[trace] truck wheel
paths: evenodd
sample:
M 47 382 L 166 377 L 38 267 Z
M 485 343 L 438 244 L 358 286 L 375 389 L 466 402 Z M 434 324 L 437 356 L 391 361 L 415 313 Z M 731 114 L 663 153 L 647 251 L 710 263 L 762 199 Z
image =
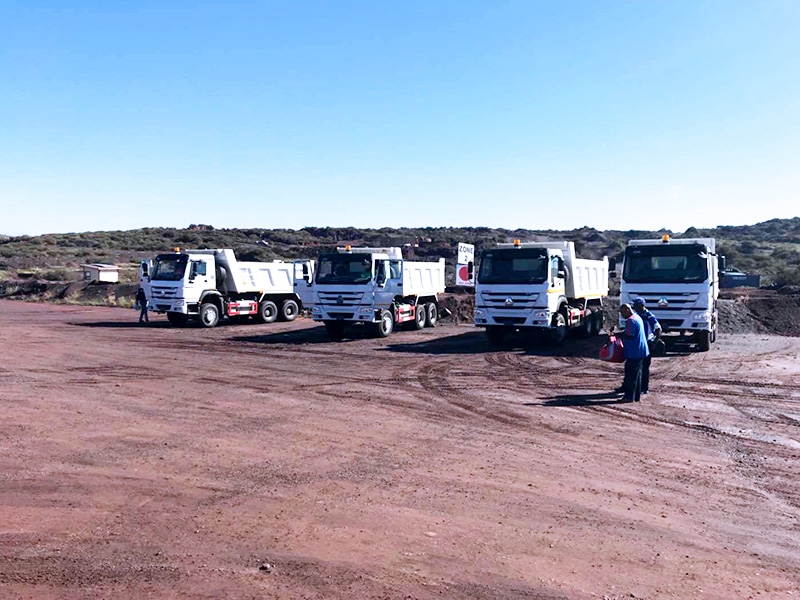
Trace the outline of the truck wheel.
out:
M 427 327 L 435 327 L 438 321 L 439 313 L 437 305 L 433 302 L 429 302 L 426 306 L 427 318 Z
M 581 335 L 585 337 L 589 337 L 593 335 L 595 312 L 588 311 L 584 316 L 584 318 L 581 329 Z
M 344 323 L 336 321 L 325 321 L 324 323 L 327 333 L 331 339 L 338 341 L 343 338 L 344 330 Z
M 278 317 L 278 309 L 276 304 L 269 300 L 264 300 L 259 304 L 257 317 L 260 322 L 265 323 L 272 323 L 276 321 Z
M 285 299 L 281 305 L 280 314 L 280 320 L 289 322 L 296 319 L 299 313 L 299 306 L 297 302 L 293 299 Z
M 206 328 L 213 328 L 218 324 L 220 316 L 218 307 L 212 303 L 205 303 L 201 305 L 198 318 L 201 325 Z
M 486 333 L 488 341 L 490 346 L 495 347 L 501 345 L 503 341 L 505 334 L 505 330 L 501 327 L 494 326 L 490 326 L 486 328 Z
M 381 314 L 380 320 L 376 325 L 376 333 L 378 337 L 384 338 L 388 337 L 392 333 L 394 324 L 394 318 L 391 311 L 385 310 Z
M 603 323 L 603 313 L 602 309 L 598 309 L 592 313 L 592 335 L 599 335 L 602 329 Z
M 701 331 L 697 333 L 698 349 L 702 352 L 706 352 L 710 350 L 711 338 L 711 332 L 707 331 Z
M 552 327 L 550 332 L 549 341 L 552 346 L 557 346 L 561 344 L 566 337 L 567 331 L 566 318 L 562 312 L 557 312 L 553 318 Z
M 427 320 L 427 312 L 425 304 L 417 304 L 415 307 L 415 318 L 412 324 L 413 329 L 417 330 L 421 330 L 426 326 Z
M 166 315 L 169 323 L 175 325 L 186 325 L 188 318 L 186 314 L 175 312 L 167 312 Z

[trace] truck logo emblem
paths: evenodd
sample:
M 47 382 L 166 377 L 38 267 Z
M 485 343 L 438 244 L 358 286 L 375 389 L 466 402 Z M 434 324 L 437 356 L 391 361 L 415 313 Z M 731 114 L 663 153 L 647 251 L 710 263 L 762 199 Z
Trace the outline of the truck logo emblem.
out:
M 510 297 L 506 297 L 505 302 L 504 302 L 506 306 L 510 306 L 514 304 L 514 302 L 512 298 Z
M 658 302 L 658 306 L 660 307 L 664 307 L 668 306 L 668 302 L 666 297 L 661 297 Z
M 344 300 L 342 295 L 338 295 L 336 299 L 336 303 L 339 305 L 342 305 Z

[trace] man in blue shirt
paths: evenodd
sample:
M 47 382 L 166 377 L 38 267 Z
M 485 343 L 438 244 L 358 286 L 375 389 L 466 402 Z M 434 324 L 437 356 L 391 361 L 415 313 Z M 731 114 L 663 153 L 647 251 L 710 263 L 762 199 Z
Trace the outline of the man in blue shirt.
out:
M 662 329 L 657 319 L 650 311 L 646 309 L 646 304 L 644 298 L 638 297 L 633 301 L 633 308 L 635 313 L 639 315 L 643 322 L 645 331 L 645 336 L 648 344 L 649 354 L 643 361 L 642 366 L 642 378 L 641 391 L 643 395 L 649 393 L 650 367 L 655 341 L 659 339 L 662 333 Z
M 642 363 L 649 354 L 643 321 L 632 309 L 629 304 L 621 304 L 620 309 L 620 314 L 625 320 L 625 328 L 622 334 L 625 362 L 623 388 L 625 401 L 639 402 L 642 388 Z

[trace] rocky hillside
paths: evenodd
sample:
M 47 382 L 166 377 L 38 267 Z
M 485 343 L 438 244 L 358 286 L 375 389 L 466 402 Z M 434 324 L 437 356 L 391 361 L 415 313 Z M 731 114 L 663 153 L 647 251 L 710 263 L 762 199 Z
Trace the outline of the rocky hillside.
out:
M 563 239 L 574 241 L 580 255 L 588 258 L 619 257 L 628 240 L 635 238 L 656 238 L 667 232 L 674 237 L 716 237 L 720 252 L 728 257 L 728 264 L 750 273 L 761 275 L 762 284 L 778 287 L 800 284 L 800 217 L 791 219 L 777 219 L 746 226 L 721 226 L 714 229 L 690 229 L 684 232 L 660 231 L 601 231 L 588 227 L 567 231 L 547 230 L 471 228 L 391 228 L 372 229 L 309 227 L 298 230 L 256 228 L 250 229 L 217 229 L 209 225 L 191 225 L 184 229 L 164 228 L 9 237 L 0 235 L 0 281 L 17 281 L 69 282 L 78 280 L 80 264 L 94 262 L 112 263 L 121 266 L 123 282 L 135 281 L 139 260 L 175 248 L 233 248 L 243 260 L 261 260 L 307 258 L 315 257 L 321 250 L 346 244 L 380 246 L 405 246 L 409 258 L 443 257 L 454 260 L 457 242 L 474 243 L 478 252 L 490 244 L 518 239 L 525 241 Z

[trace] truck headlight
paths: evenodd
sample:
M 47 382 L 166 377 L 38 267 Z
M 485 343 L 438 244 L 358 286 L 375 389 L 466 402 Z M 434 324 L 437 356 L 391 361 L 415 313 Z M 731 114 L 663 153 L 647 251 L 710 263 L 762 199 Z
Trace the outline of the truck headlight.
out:
M 485 315 L 485 311 L 482 309 L 475 309 L 474 312 L 474 316 L 477 317 L 482 317 Z
M 711 318 L 711 313 L 707 311 L 706 312 L 696 313 L 694 314 L 693 319 L 696 321 L 709 321 Z
M 534 312 L 534 318 L 541 319 L 548 319 L 550 315 L 549 310 L 539 310 Z
M 322 310 L 320 306 L 314 305 L 312 308 L 312 315 L 320 315 L 322 314 Z
M 374 309 L 370 306 L 362 306 L 359 311 L 363 314 L 370 314 L 372 313 Z

